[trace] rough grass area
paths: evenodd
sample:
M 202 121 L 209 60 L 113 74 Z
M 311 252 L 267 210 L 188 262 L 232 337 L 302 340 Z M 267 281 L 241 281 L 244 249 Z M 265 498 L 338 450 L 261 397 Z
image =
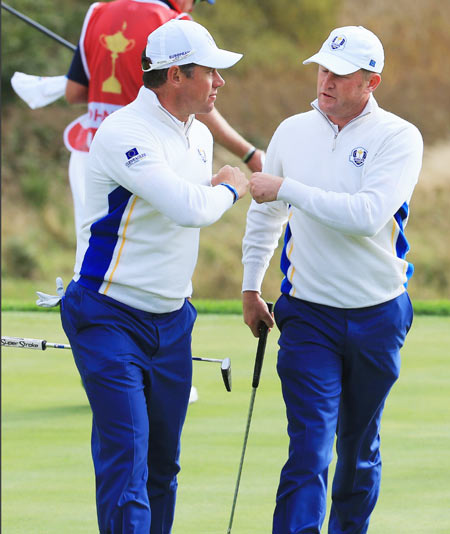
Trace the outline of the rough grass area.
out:
M 2 466 L 2 528 L 7 534 L 49 534 L 97 532 L 94 502 L 94 481 L 89 448 L 91 415 L 70 351 L 4 349 L 2 356 Z M 450 370 L 448 351 L 450 344 L 450 318 L 418 316 L 415 321 L 402 354 L 402 373 L 387 402 L 381 436 L 384 468 L 381 495 L 371 523 L 370 534 L 445 534 L 450 532 L 448 445 L 450 438 L 450 405 L 448 401 Z M 227 528 L 249 405 L 256 341 L 237 315 L 199 315 L 192 344 L 195 356 L 232 357 L 233 392 L 229 393 L 224 389 L 218 364 L 194 362 L 194 382 L 199 392 L 199 401 L 190 406 L 183 436 L 178 501 L 174 534 L 223 534 Z M 275 367 L 278 333 L 274 330 L 269 337 L 260 385 L 257 391 L 233 528 L 238 534 L 269 534 L 279 472 L 287 453 L 284 409 Z M 44 338 L 54 341 L 65 342 L 57 314 L 6 312 L 3 316 L 3 335 Z

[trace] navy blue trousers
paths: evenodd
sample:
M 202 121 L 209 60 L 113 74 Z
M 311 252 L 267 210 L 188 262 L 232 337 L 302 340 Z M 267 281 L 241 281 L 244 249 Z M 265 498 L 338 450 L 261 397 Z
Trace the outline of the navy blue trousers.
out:
M 356 309 L 341 309 L 309 303 L 283 294 L 275 305 L 275 317 L 280 333 L 277 370 L 281 381 L 288 422 L 289 457 L 281 472 L 273 523 L 273 534 L 319 534 L 326 515 L 327 473 L 332 457 L 333 442 L 336 434 L 337 464 L 332 487 L 332 506 L 329 521 L 328 534 L 365 534 L 379 493 L 381 473 L 380 440 L 379 436 L 381 417 L 386 398 L 400 371 L 400 351 L 412 322 L 412 308 L 409 296 L 405 293 L 391 301 L 372 307 Z
M 187 300 L 179 311 L 163 314 L 153 314 L 137 310 L 71 282 L 63 299 L 61 312 L 62 324 L 71 345 L 75 361 L 83 382 L 93 414 L 91 447 L 96 479 L 96 498 L 99 529 L 101 534 L 169 534 L 173 523 L 177 486 L 177 475 L 179 471 L 180 437 L 187 410 L 192 378 L 191 334 L 197 312 Z

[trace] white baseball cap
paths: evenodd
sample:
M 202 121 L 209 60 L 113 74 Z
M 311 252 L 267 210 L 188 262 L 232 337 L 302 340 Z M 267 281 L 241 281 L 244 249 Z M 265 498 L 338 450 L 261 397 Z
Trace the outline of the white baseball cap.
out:
M 345 75 L 353 73 L 360 69 L 364 69 L 378 73 L 382 72 L 384 64 L 384 50 L 381 42 L 375 34 L 369 30 L 361 26 L 348 26 L 334 29 L 330 34 L 328 38 L 323 44 L 319 52 L 302 62 L 304 64 L 317 63 L 334 73 L 338 75 Z
M 164 69 L 174 65 L 183 65 L 191 63 L 207 67 L 221 69 L 230 67 L 239 61 L 243 55 L 218 48 L 209 32 L 201 25 L 193 21 L 174 19 L 160 26 L 148 36 L 146 48 L 146 55 L 152 62 L 146 71 Z

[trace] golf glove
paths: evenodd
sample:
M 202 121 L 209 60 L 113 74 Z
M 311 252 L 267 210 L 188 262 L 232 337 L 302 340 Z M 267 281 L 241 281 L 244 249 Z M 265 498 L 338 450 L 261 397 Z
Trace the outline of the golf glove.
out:
M 40 297 L 36 300 L 36 304 L 41 307 L 48 308 L 54 307 L 58 305 L 61 301 L 65 294 L 63 281 L 61 277 L 56 277 L 56 291 L 57 295 L 51 295 L 41 292 L 37 291 L 36 294 Z

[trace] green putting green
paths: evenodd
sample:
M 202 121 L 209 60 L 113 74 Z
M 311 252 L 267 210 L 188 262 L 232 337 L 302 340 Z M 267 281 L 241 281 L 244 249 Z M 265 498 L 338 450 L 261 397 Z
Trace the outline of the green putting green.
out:
M 97 532 L 94 498 L 94 478 L 90 455 L 90 410 L 69 350 L 48 349 L 44 351 L 5 348 L 2 352 L 2 525 L 5 534 L 80 534 Z M 417 316 L 402 355 L 402 373 L 387 402 L 382 428 L 383 479 L 380 499 L 373 515 L 370 534 L 442 534 L 450 532 L 450 495 L 448 451 L 450 440 L 450 317 Z M 244 436 L 257 342 L 238 315 L 199 315 L 194 332 L 193 353 L 197 356 L 217 358 L 231 357 L 233 389 L 229 394 L 223 384 L 218 363 L 194 362 L 194 383 L 199 391 L 199 402 L 190 405 L 182 441 L 181 471 L 174 534 L 224 534 L 227 528 Z M 269 335 L 260 384 L 257 392 L 232 532 L 239 534 L 269 534 L 279 472 L 287 454 L 286 422 L 276 370 L 277 329 Z M 2 334 L 9 336 L 43 338 L 53 342 L 67 343 L 56 313 L 4 312 Z

